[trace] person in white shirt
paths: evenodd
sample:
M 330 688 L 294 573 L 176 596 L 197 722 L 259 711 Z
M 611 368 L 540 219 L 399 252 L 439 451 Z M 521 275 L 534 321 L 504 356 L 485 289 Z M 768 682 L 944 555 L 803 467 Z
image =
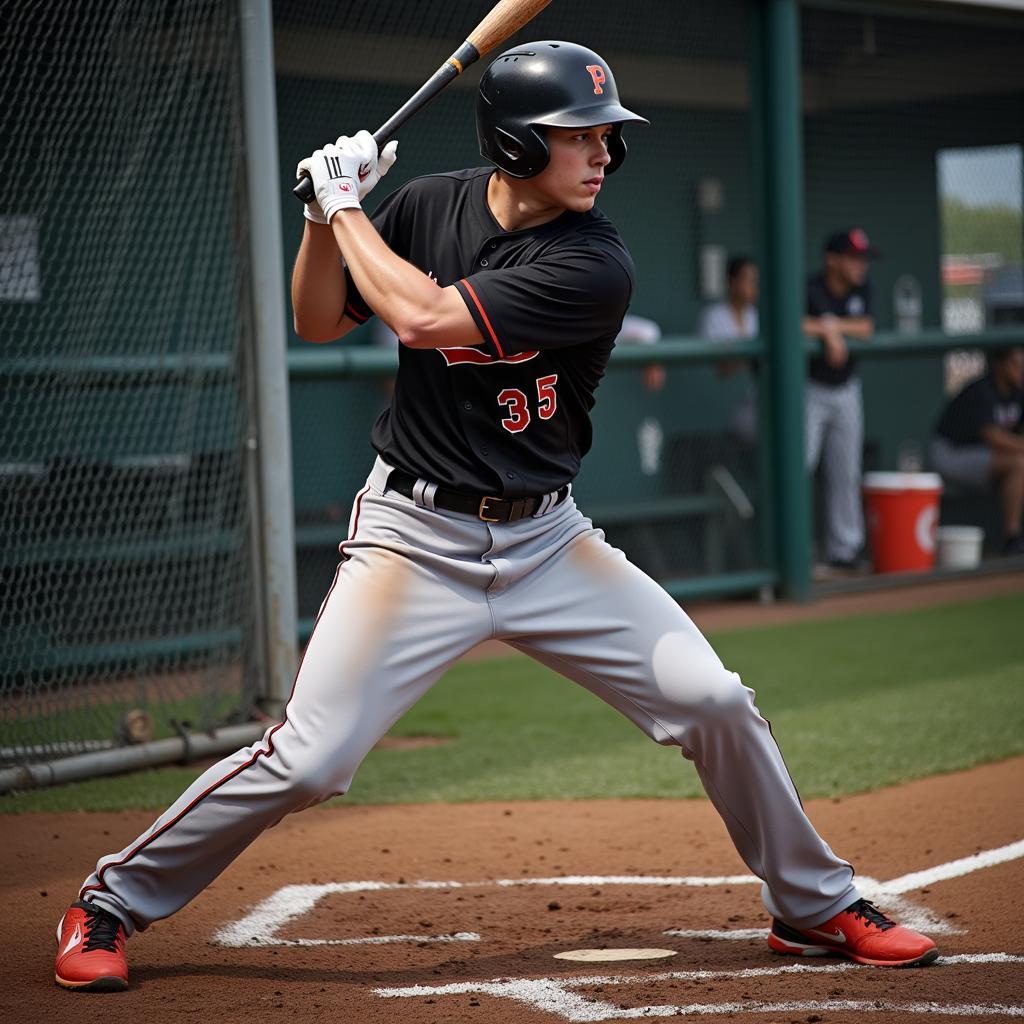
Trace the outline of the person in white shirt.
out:
M 616 345 L 624 343 L 645 344 L 654 344 L 660 341 L 662 333 L 659 323 L 648 318 L 628 313 L 624 316 L 620 332 L 616 338 Z M 645 389 L 652 392 L 663 390 L 667 377 L 667 372 L 663 363 L 649 363 L 642 370 Z
M 759 333 L 759 322 L 757 304 L 759 283 L 757 266 L 751 258 L 739 255 L 730 258 L 727 265 L 728 299 L 709 306 L 701 318 L 700 335 L 709 340 L 725 342 L 755 338 Z M 724 377 L 731 377 L 740 372 L 749 372 L 750 378 L 745 395 L 733 412 L 732 427 L 737 436 L 749 443 L 755 443 L 758 433 L 758 419 L 756 389 L 756 361 L 737 359 L 718 362 L 718 372 Z

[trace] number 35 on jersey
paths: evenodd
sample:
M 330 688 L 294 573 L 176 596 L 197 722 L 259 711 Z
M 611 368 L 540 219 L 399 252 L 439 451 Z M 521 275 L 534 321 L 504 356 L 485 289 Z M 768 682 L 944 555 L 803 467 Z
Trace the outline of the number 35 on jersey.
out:
M 529 397 L 519 388 L 506 388 L 497 395 L 498 404 L 506 414 L 500 421 L 503 428 L 512 433 L 518 433 L 526 429 L 531 421 L 531 407 Z M 541 420 L 550 420 L 557 410 L 557 399 L 556 386 L 558 378 L 557 373 L 537 378 L 535 382 L 536 392 L 535 411 Z

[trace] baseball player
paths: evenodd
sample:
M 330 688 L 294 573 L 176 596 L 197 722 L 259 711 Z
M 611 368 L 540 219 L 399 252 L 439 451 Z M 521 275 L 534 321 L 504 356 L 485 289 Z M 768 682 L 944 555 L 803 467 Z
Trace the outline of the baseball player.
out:
M 869 340 L 875 332 L 867 261 L 880 255 L 863 230 L 856 228 L 834 232 L 824 243 L 824 268 L 807 279 L 807 313 L 803 319 L 803 332 L 821 340 L 821 352 L 811 357 L 806 388 L 806 465 L 811 474 L 822 461 L 825 483 L 825 551 L 827 570 L 858 571 L 865 537 L 860 489 L 863 434 L 863 406 L 861 382 L 845 339 Z
M 838 858 L 812 828 L 755 696 L 721 661 L 676 602 L 617 551 L 574 504 L 570 486 L 591 443 L 590 409 L 634 286 L 633 263 L 615 228 L 595 207 L 595 199 L 627 154 L 622 125 L 646 120 L 620 105 L 612 71 L 597 53 L 571 42 L 529 42 L 499 56 L 482 77 L 476 109 L 480 148 L 490 166 L 414 179 L 383 200 L 371 220 L 359 206 L 396 158 L 394 143 L 379 153 L 367 131 L 339 139 L 300 164 L 316 186 L 291 285 L 297 332 L 313 342 L 339 338 L 376 313 L 402 341 L 393 401 L 372 428 L 377 460 L 356 498 L 339 566 L 301 661 L 282 723 L 201 775 L 147 831 L 119 852 L 101 858 L 58 927 L 57 983 L 70 988 L 119 990 L 127 985 L 124 939 L 187 904 L 265 830 L 293 812 L 346 792 L 359 765 L 380 737 L 460 656 L 485 639 L 499 638 L 583 686 L 616 708 L 658 743 L 678 746 L 695 767 L 747 866 L 764 880 L 763 901 L 775 921 L 768 943 L 779 953 L 844 955 L 862 964 L 926 964 L 938 955 L 932 940 L 896 925 L 858 895 L 850 864 Z

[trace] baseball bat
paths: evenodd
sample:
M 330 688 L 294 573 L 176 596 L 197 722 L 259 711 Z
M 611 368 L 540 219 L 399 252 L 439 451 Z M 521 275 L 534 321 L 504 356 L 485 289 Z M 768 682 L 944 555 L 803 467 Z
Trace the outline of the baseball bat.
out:
M 499 0 L 461 45 L 415 93 L 373 135 L 379 151 L 415 113 L 419 111 L 469 66 L 500 44 L 530 21 L 549 4 L 552 0 Z M 306 205 L 315 199 L 312 180 L 305 175 L 293 189 L 293 194 Z

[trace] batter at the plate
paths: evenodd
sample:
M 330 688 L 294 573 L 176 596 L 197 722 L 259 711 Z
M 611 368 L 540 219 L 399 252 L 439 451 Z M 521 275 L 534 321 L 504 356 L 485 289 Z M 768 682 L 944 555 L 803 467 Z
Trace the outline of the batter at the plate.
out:
M 575 505 L 569 488 L 591 444 L 590 409 L 634 287 L 634 265 L 614 226 L 595 207 L 595 199 L 626 155 L 623 124 L 646 121 L 620 104 L 612 71 L 599 55 L 571 42 L 525 43 L 497 57 L 481 79 L 476 113 L 481 153 L 492 166 L 426 176 L 400 187 L 368 219 L 359 205 L 395 161 L 394 143 L 380 153 L 367 131 L 343 137 L 301 162 L 316 186 L 291 284 L 297 332 L 312 342 L 339 338 L 376 313 L 402 340 L 393 400 L 372 429 L 377 459 L 356 499 L 342 558 L 299 668 L 283 722 L 203 774 L 146 832 L 123 850 L 102 858 L 62 921 L 56 976 L 67 987 L 120 988 L 127 984 L 124 937 L 182 908 L 267 828 L 288 814 L 346 791 L 362 760 L 390 726 L 463 654 L 485 639 L 501 639 L 575 681 L 615 707 L 658 743 L 675 745 L 691 760 L 748 868 L 764 880 L 763 901 L 774 920 L 768 943 L 777 953 L 837 954 L 871 965 L 925 964 L 938 956 L 932 940 L 896 925 L 858 895 L 850 864 L 836 856 L 811 826 L 754 694 L 721 661 L 684 612 L 660 587 L 613 548 Z

